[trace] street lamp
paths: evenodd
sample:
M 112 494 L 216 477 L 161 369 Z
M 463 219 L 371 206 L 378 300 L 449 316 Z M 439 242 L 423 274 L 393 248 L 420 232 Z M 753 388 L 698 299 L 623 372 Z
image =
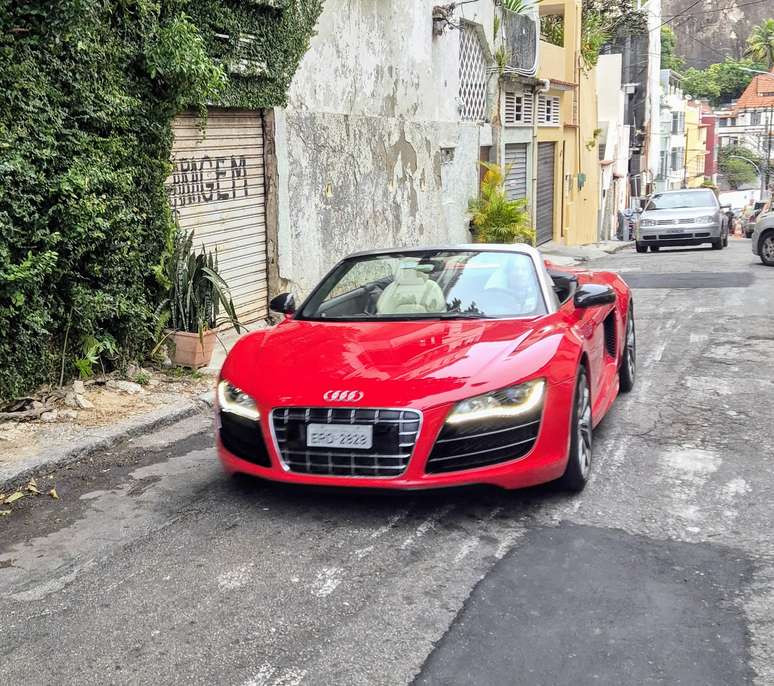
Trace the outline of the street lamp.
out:
M 770 160 L 771 156 L 771 144 L 772 138 L 771 134 L 772 126 L 772 122 L 774 118 L 774 106 L 769 106 L 768 114 L 765 132 L 766 138 L 766 151 L 764 163 L 765 163 L 764 171 L 759 171 L 761 181 L 760 200 L 764 201 L 768 189 Z M 766 71 L 742 67 L 740 67 L 741 70 L 747 72 L 765 76 L 774 79 L 774 74 Z

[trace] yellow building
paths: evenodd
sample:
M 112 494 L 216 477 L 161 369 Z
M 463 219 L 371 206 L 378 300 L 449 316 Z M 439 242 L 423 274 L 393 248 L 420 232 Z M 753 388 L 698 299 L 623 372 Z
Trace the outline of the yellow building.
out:
M 539 94 L 537 113 L 537 138 L 535 186 L 535 220 L 538 245 L 550 240 L 567 245 L 590 243 L 598 240 L 599 182 L 599 165 L 597 139 L 597 109 L 594 71 L 582 68 L 580 52 L 581 38 L 581 0 L 544 0 L 538 7 L 545 30 L 540 42 L 538 77 L 548 82 L 546 91 Z
M 701 103 L 687 102 L 685 120 L 686 138 L 685 185 L 690 188 L 700 187 L 705 181 L 705 158 L 707 154 L 707 125 L 701 123 Z

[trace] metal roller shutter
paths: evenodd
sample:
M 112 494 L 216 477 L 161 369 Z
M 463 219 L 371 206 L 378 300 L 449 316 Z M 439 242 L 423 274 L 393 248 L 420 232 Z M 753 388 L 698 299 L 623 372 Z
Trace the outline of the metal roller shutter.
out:
M 229 286 L 240 321 L 246 323 L 267 317 L 268 297 L 263 132 L 262 116 L 258 111 L 209 110 L 205 130 L 200 130 L 200 121 L 195 113 L 184 113 L 173 121 L 174 140 L 172 154 L 173 172 L 168 182 L 172 206 L 181 229 L 194 232 L 194 245 L 197 250 L 203 245 L 210 250 L 217 250 L 220 273 Z
M 527 197 L 527 144 L 505 144 L 505 161 L 506 167 L 509 167 L 505 182 L 506 197 L 510 200 L 522 199 Z
M 538 143 L 538 157 L 536 211 L 536 243 L 540 245 L 553 239 L 554 197 L 554 176 L 555 154 L 555 143 Z

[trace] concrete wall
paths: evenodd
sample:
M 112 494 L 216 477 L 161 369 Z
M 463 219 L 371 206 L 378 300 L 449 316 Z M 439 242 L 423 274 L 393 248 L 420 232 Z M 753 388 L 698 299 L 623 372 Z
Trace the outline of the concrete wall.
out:
M 441 37 L 432 35 L 433 0 L 327 0 L 314 38 L 292 82 L 288 107 L 275 113 L 278 190 L 278 249 L 280 286 L 304 295 L 337 260 L 354 251 L 382 247 L 469 241 L 467 203 L 477 193 L 479 148 L 492 143 L 491 125 L 460 121 L 458 110 L 460 31 L 448 28 Z M 489 0 L 459 7 L 455 19 L 476 22 L 485 53 L 491 61 L 494 4 Z

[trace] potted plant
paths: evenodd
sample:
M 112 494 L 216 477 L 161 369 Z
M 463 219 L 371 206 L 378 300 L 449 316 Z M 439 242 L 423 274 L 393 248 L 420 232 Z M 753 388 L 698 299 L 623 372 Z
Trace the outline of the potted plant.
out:
M 218 272 L 217 252 L 208 251 L 203 247 L 198 254 L 193 249 L 193 232 L 186 234 L 178 230 L 175 239 L 173 253 L 167 267 L 167 277 L 170 284 L 169 297 L 161 304 L 166 310 L 165 319 L 171 325 L 162 341 L 170 341 L 170 356 L 173 363 L 180 366 L 195 368 L 207 366 L 211 359 L 217 334 L 217 327 L 224 323 L 230 323 L 239 333 L 241 329 L 227 285 Z
M 493 163 L 481 162 L 479 163 L 487 170 L 481 182 L 479 197 L 469 201 L 468 212 L 471 216 L 472 232 L 476 242 L 487 243 L 510 243 L 521 242 L 533 244 L 535 233 L 530 224 L 529 214 L 526 209 L 527 199 L 509 200 L 505 192 L 504 181 L 509 167 L 503 168 Z

